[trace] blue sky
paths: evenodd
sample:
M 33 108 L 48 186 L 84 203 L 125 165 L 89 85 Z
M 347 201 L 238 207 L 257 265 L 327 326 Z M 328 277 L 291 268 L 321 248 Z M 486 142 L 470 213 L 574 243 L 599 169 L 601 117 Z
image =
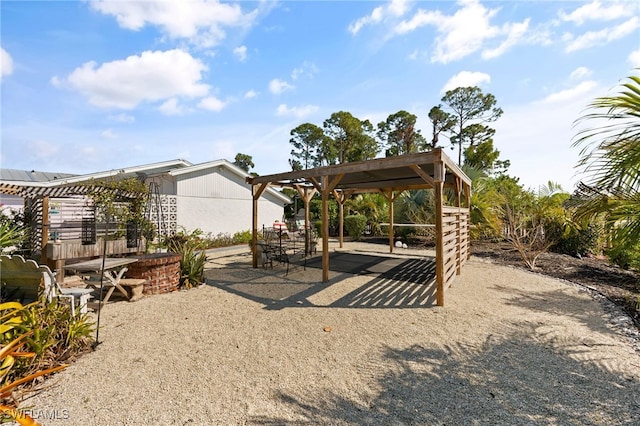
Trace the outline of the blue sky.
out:
M 496 97 L 505 114 L 495 123 L 495 145 L 512 164 L 509 173 L 534 190 L 551 179 L 570 191 L 580 177 L 574 173 L 579 149 L 571 147 L 573 123 L 595 97 L 614 93 L 622 80 L 640 68 L 640 3 L 636 1 L 379 1 L 301 1 L 225 2 L 193 0 L 179 2 L 155 1 L 0 1 L 1 127 L 0 166 L 7 168 L 75 173 L 88 173 L 180 158 L 196 163 L 225 158 L 232 161 L 238 151 L 251 155 L 260 175 L 289 171 L 290 131 L 304 121 L 319 125 L 334 112 L 343 110 L 375 124 L 401 109 L 418 115 L 418 127 L 429 138 L 428 110 L 451 88 L 475 85 Z

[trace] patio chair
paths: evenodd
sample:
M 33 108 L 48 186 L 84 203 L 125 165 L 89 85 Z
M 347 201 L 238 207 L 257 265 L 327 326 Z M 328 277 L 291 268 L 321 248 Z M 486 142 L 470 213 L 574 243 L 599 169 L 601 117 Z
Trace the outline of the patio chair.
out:
M 87 313 L 87 304 L 91 297 L 91 289 L 81 288 L 61 288 L 53 273 L 47 265 L 40 265 L 30 259 L 25 260 L 21 255 L 0 255 L 0 278 L 7 293 L 20 294 L 22 301 L 33 301 L 38 299 L 41 293 L 45 295 L 46 299 L 50 302 L 54 299 L 67 299 L 71 307 L 71 313 L 75 316 L 76 305 L 80 307 L 80 313 Z

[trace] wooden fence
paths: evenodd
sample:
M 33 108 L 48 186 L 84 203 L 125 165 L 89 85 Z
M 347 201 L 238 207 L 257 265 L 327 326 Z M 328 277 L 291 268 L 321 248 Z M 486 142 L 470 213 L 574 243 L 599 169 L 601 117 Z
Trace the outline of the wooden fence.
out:
M 470 256 L 469 243 L 469 208 L 464 208 L 443 206 L 442 211 L 442 234 L 443 254 L 442 258 L 443 266 L 443 288 L 445 289 L 450 285 L 453 280 L 455 275 L 459 275 L 463 266 Z

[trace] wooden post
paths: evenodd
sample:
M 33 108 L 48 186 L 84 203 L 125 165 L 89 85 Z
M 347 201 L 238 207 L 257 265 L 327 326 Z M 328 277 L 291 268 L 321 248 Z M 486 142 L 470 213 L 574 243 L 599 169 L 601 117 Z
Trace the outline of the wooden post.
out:
M 329 197 L 329 177 L 324 175 L 321 179 L 321 185 L 322 189 L 321 193 L 322 199 L 322 264 L 323 268 L 322 277 L 323 282 L 329 282 L 329 215 L 328 205 Z
M 470 259 L 471 255 L 470 243 L 471 241 L 470 229 L 471 221 L 470 215 L 471 211 L 470 206 L 471 208 L 471 189 L 470 185 L 463 185 L 464 192 L 465 196 L 465 206 L 468 210 L 466 226 L 467 226 L 467 260 Z
M 258 266 L 257 250 L 258 220 L 258 205 L 259 199 L 264 192 L 269 186 L 269 183 L 264 183 L 256 187 L 256 185 L 252 185 L 253 204 L 252 231 L 252 264 L 253 268 L 257 268 Z
M 444 254 L 443 231 L 443 171 L 444 165 L 440 162 L 436 162 L 434 165 L 434 176 L 435 210 L 436 232 L 436 301 L 438 306 L 444 306 Z
M 50 218 L 49 217 L 49 197 L 45 196 L 42 200 L 42 222 L 41 233 L 42 231 L 41 240 L 41 263 L 48 264 L 46 249 L 49 239 Z
M 393 254 L 394 244 L 394 194 L 391 190 L 387 198 L 389 202 L 389 252 Z
M 339 199 L 338 199 L 339 207 L 339 247 L 343 249 L 344 239 L 344 207 L 343 200 Z
M 458 209 L 458 212 L 456 216 L 456 275 L 460 275 L 462 270 L 462 228 L 461 230 L 462 222 L 462 214 L 460 210 L 461 204 L 462 180 L 458 177 L 455 178 L 456 185 L 455 200 L 455 204 Z

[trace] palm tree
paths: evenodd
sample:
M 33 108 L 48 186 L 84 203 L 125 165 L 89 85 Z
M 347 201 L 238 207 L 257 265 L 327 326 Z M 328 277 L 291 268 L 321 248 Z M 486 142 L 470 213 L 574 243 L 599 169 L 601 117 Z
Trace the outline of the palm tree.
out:
M 582 146 L 578 168 L 582 169 L 585 177 L 571 203 L 576 206 L 578 218 L 587 219 L 604 214 L 606 223 L 613 231 L 612 238 L 620 245 L 640 239 L 640 76 L 630 76 L 617 95 L 597 98 L 590 105 L 591 112 L 578 119 L 577 124 L 596 121 L 597 125 L 579 132 L 574 141 L 573 146 Z

